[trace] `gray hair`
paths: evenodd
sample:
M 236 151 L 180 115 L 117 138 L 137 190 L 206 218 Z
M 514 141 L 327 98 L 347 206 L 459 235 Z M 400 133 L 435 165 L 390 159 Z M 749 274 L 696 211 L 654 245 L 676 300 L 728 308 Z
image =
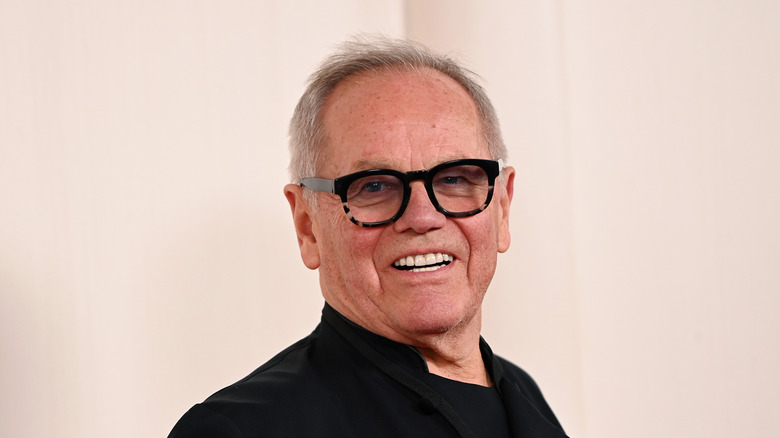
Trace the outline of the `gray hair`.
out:
M 288 169 L 293 182 L 298 183 L 301 178 L 315 176 L 325 153 L 328 137 L 323 121 L 323 109 L 327 99 L 338 84 L 346 78 L 360 73 L 386 70 L 413 71 L 432 69 L 445 74 L 460 84 L 472 98 L 476 105 L 481 121 L 485 142 L 493 159 L 506 159 L 507 151 L 502 139 L 498 119 L 493 106 L 482 87 L 475 80 L 476 75 L 449 57 L 436 54 L 421 44 L 408 40 L 363 36 L 342 44 L 335 53 L 328 57 L 309 79 L 307 88 L 297 104 L 289 126 L 291 162 Z

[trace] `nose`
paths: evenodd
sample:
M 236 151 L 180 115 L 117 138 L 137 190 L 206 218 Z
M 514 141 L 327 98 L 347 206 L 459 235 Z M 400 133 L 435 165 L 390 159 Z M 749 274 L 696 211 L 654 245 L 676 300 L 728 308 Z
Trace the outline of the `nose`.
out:
M 410 229 L 417 233 L 423 233 L 437 228 L 441 228 L 446 222 L 447 218 L 434 207 L 422 181 L 415 181 L 410 183 L 410 189 L 411 191 L 408 203 L 402 215 L 393 224 L 395 231 L 400 232 Z

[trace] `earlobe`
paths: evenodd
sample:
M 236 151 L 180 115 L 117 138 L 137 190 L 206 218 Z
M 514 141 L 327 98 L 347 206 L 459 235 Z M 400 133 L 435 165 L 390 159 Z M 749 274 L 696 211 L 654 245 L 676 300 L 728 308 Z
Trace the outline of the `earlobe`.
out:
M 510 245 L 511 240 L 509 226 L 509 216 L 511 203 L 513 195 L 513 189 L 515 173 L 514 168 L 510 167 L 506 167 L 502 172 L 502 178 L 504 182 L 500 188 L 500 197 L 499 202 L 501 209 L 500 209 L 498 245 L 498 251 L 502 253 L 506 252 Z
M 284 188 L 284 193 L 287 200 L 290 205 L 302 260 L 307 267 L 313 270 L 319 268 L 321 262 L 319 252 L 318 242 L 314 230 L 314 225 L 312 219 L 312 213 L 308 204 L 303 198 L 303 188 L 294 184 L 287 184 Z

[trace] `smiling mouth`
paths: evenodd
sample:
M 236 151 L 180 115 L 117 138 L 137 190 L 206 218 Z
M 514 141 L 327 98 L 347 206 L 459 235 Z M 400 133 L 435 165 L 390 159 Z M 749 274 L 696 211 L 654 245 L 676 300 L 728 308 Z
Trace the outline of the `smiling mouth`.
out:
M 427 272 L 437 270 L 449 264 L 456 259 L 454 257 L 448 254 L 436 253 L 429 253 L 422 255 L 406 256 L 393 263 L 393 265 L 396 269 L 414 272 Z

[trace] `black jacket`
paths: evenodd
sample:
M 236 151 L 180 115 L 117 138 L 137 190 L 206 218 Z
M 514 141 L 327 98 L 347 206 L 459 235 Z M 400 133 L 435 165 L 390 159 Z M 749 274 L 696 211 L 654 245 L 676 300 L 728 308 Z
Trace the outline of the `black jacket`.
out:
M 189 410 L 179 421 L 168 438 L 218 437 L 222 438 L 279 437 L 442 437 L 479 436 L 474 430 L 474 411 L 441 389 L 442 379 L 429 373 L 424 358 L 413 348 L 373 334 L 351 323 L 326 304 L 321 322 L 312 334 L 284 350 L 244 379 L 223 389 Z M 481 340 L 482 355 L 500 398 L 498 404 L 503 404 L 505 412 L 499 414 L 507 423 L 510 436 L 528 438 L 561 438 L 566 436 L 533 380 L 521 369 L 492 353 L 485 342 Z M 445 385 L 465 385 L 454 381 Z

